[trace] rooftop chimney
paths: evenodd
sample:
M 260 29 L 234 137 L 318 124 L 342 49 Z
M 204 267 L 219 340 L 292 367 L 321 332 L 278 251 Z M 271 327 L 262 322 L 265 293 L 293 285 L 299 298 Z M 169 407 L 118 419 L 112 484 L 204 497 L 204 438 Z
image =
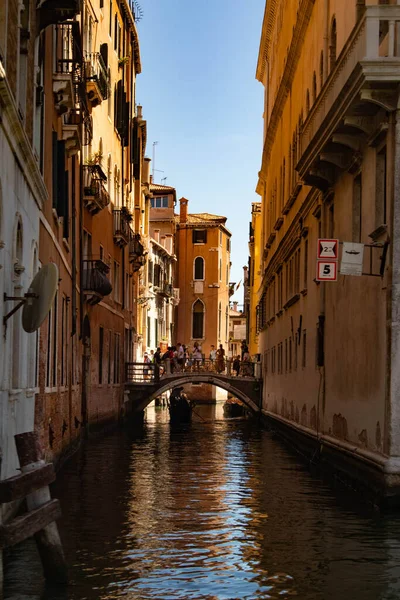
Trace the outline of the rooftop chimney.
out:
M 233 302 L 233 307 L 234 311 L 236 311 L 237 313 L 238 309 L 238 302 L 236 301 Z
M 141 105 L 137 105 L 137 116 L 138 120 L 142 120 L 143 116 L 142 115 L 142 107 Z
M 149 183 L 151 183 L 150 178 L 150 165 L 151 159 L 147 157 L 144 158 L 142 177 L 142 181 L 144 184 Z
M 159 229 L 155 229 L 153 233 L 155 241 L 159 243 L 160 243 L 160 231 Z
M 188 200 L 183 197 L 179 200 L 180 204 L 180 223 L 185 223 L 187 222 L 188 210 Z

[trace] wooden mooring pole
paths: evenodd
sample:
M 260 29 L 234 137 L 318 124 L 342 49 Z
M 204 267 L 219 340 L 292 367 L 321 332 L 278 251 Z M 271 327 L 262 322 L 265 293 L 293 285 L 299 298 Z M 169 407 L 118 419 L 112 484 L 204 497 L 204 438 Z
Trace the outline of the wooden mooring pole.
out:
M 67 565 L 57 527 L 56 520 L 61 516 L 61 512 L 58 500 L 52 500 L 48 485 L 55 480 L 53 464 L 45 464 L 42 450 L 36 432 L 30 432 L 16 435 L 15 441 L 20 464 L 21 474 L 0 482 L 0 504 L 25 499 L 28 512 L 16 517 L 9 523 L 0 525 L 0 558 L 2 548 L 10 547 L 30 537 L 34 536 L 42 563 L 45 578 L 51 582 L 61 584 L 67 583 L 68 579 Z M 0 599 L 2 594 L 2 568 L 0 564 Z

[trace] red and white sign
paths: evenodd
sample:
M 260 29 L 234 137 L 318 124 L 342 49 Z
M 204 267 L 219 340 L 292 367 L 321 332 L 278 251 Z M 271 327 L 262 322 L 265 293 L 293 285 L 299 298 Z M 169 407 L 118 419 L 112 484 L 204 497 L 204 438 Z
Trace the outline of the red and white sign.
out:
M 327 259 L 338 260 L 339 239 L 318 239 L 317 258 L 320 259 Z
M 316 281 L 337 281 L 337 261 L 317 261 L 317 272 Z

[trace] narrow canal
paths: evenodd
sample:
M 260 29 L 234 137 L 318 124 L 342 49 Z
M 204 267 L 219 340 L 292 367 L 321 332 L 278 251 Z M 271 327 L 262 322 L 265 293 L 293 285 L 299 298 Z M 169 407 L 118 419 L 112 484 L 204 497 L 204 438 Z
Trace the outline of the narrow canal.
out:
M 144 430 L 136 437 L 119 432 L 90 443 L 82 453 L 71 460 L 61 472 L 53 492 L 61 500 L 63 512 L 61 531 L 71 571 L 71 585 L 64 591 L 43 588 L 40 565 L 33 542 L 24 543 L 7 560 L 6 599 L 91 600 L 244 599 L 297 597 L 306 600 L 398 600 L 400 596 L 400 517 L 392 515 L 383 516 L 361 505 L 359 498 L 341 495 L 315 476 L 272 435 L 251 422 L 225 421 L 215 407 L 203 407 L 201 415 L 192 425 L 171 430 L 166 409 L 149 409 Z

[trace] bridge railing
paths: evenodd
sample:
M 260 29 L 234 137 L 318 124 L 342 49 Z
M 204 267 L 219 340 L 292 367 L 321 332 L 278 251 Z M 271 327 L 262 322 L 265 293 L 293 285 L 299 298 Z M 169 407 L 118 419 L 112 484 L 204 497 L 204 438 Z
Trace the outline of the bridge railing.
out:
M 206 359 L 192 359 L 182 362 L 169 359 L 165 359 L 160 364 L 139 362 L 133 363 L 126 363 L 125 374 L 125 381 L 128 383 L 153 383 L 158 382 L 164 376 L 184 374 L 189 376 L 196 373 L 212 373 L 224 375 L 231 377 L 234 376 L 242 377 L 261 378 L 261 367 L 260 363 L 245 361 L 241 361 L 239 365 L 235 365 L 233 360 L 229 359 L 222 362 L 216 360 Z
M 154 383 L 159 381 L 160 375 L 160 368 L 158 364 L 139 362 L 141 363 L 125 363 L 125 381 L 128 383 Z

